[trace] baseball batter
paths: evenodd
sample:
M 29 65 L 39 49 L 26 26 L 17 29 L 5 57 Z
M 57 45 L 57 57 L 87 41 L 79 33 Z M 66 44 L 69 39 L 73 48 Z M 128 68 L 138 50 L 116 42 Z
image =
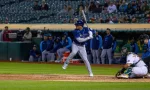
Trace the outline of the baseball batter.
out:
M 90 64 L 87 58 L 87 55 L 85 46 L 85 42 L 88 41 L 88 40 L 93 38 L 93 34 L 91 30 L 89 28 L 85 27 L 82 26 L 84 26 L 84 22 L 82 20 L 78 20 L 75 24 L 76 28 L 73 32 L 74 39 L 73 40 L 72 47 L 72 51 L 70 55 L 68 57 L 66 61 L 65 61 L 63 66 L 61 67 L 64 69 L 66 69 L 69 63 L 69 59 L 70 61 L 78 52 L 80 56 L 84 62 L 88 70 L 90 77 L 93 77 L 93 75 Z
M 123 67 L 116 75 L 117 78 L 137 78 L 146 76 L 148 73 L 148 69 L 146 65 L 142 59 L 136 54 L 131 52 L 129 52 L 131 47 L 129 45 L 125 45 L 122 49 L 122 51 L 121 52 L 127 55 L 126 63 Z M 127 68 L 128 70 L 128 72 L 124 73 Z M 130 71 L 129 69 L 130 67 Z

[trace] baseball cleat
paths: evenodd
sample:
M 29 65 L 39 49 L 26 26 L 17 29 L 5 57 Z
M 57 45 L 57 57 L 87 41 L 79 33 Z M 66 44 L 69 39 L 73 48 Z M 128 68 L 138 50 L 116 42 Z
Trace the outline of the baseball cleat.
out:
M 89 76 L 92 77 L 94 76 L 92 72 Z
M 129 77 L 130 76 L 126 74 L 122 74 L 116 77 L 119 79 L 128 79 Z
M 65 69 L 67 68 L 68 64 L 64 63 L 64 66 L 63 64 L 62 69 L 66 70 Z

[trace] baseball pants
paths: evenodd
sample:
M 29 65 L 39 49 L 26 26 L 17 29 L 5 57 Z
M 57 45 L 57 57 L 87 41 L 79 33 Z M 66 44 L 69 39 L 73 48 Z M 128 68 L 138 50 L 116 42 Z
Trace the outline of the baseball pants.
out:
M 93 64 L 100 64 L 100 56 L 99 58 L 100 53 L 99 50 L 94 50 L 92 49 L 91 51 L 93 59 Z
M 112 48 L 108 48 L 110 49 L 103 49 L 101 54 L 101 58 L 102 64 L 105 64 L 105 56 L 107 55 L 108 56 L 109 64 L 113 63 L 112 62 Z
M 64 53 L 71 50 L 68 49 L 66 48 L 61 48 L 57 50 L 58 58 L 58 59 L 56 60 L 61 61 L 62 58 Z
M 141 66 L 143 67 L 133 67 L 132 70 L 131 75 L 128 77 L 132 78 L 141 77 L 145 76 L 148 72 L 148 70 L 146 66 Z
M 86 52 L 85 45 L 81 46 L 77 45 L 74 43 L 72 45 L 72 51 L 65 62 L 67 64 L 69 64 L 69 62 L 78 52 L 80 56 L 84 62 L 88 70 L 89 74 L 93 73 L 92 72 L 90 64 L 87 58 L 87 53 Z
M 55 57 L 54 53 L 50 53 L 49 51 L 44 50 L 42 53 L 42 61 L 45 62 L 47 58 L 47 62 L 51 62 L 54 61 Z

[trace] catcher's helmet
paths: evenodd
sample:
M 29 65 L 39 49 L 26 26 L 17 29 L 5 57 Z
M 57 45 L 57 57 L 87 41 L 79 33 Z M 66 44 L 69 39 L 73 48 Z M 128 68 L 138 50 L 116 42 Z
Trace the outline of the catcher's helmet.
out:
M 127 55 L 129 51 L 130 52 L 131 52 L 131 48 L 130 44 L 126 44 L 122 47 L 121 52 L 122 55 Z
M 78 20 L 75 24 L 77 26 L 84 26 L 84 22 L 82 20 Z

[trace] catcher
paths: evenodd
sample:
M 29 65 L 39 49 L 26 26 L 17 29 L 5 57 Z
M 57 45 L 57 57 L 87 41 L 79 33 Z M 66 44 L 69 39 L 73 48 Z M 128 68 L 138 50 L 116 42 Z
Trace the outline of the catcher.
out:
M 126 63 L 121 70 L 117 72 L 116 77 L 117 78 L 123 79 L 134 78 L 138 78 L 149 77 L 150 75 L 148 74 L 148 70 L 147 66 L 143 61 L 138 55 L 131 52 L 130 53 L 131 49 L 130 45 L 127 44 L 123 46 L 121 52 L 121 54 L 123 54 L 127 56 L 126 61 Z

